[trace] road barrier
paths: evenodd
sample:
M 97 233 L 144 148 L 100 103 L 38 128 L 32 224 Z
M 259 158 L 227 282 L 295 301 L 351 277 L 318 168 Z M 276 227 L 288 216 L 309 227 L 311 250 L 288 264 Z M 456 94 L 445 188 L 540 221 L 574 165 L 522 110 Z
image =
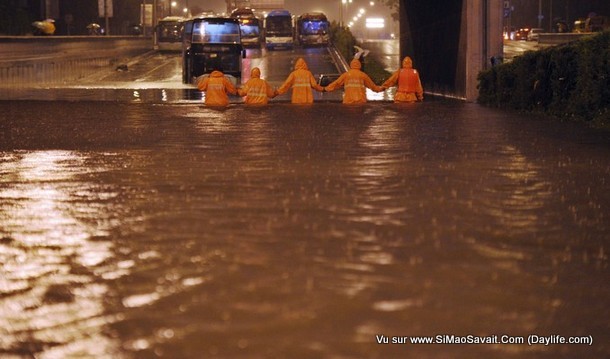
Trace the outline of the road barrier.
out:
M 26 37 L 0 37 L 0 86 L 17 87 L 36 84 L 44 84 L 65 83 L 79 79 L 101 70 L 117 65 L 128 58 L 142 54 L 152 49 L 152 39 L 148 37 L 124 36 L 59 36 L 39 37 L 30 36 Z
M 585 36 L 595 35 L 595 33 L 540 33 L 538 41 L 539 44 L 552 45 L 557 45 L 572 42 L 577 40 Z

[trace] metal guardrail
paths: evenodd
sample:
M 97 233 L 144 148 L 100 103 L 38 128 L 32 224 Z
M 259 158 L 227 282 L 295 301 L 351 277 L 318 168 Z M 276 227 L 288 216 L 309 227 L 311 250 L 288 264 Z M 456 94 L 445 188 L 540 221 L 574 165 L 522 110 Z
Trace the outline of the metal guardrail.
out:
M 58 36 L 56 37 L 0 37 L 0 86 L 7 87 L 17 87 L 35 84 L 47 84 L 68 82 L 82 78 L 102 69 L 115 65 L 123 59 L 135 56 L 152 50 L 152 39 L 148 37 L 122 36 Z
M 339 73 L 347 72 L 349 69 L 349 65 L 345 58 L 342 55 L 332 43 L 327 48 L 336 66 Z
M 336 48 L 333 44 L 329 44 L 327 48 L 337 70 L 337 73 L 332 73 L 320 74 L 317 80 L 318 84 L 322 86 L 326 86 L 338 78 L 343 73 L 349 71 L 349 66 L 346 60 Z
M 538 44 L 551 45 L 555 45 L 567 43 L 574 41 L 586 36 L 591 36 L 597 33 L 539 33 Z

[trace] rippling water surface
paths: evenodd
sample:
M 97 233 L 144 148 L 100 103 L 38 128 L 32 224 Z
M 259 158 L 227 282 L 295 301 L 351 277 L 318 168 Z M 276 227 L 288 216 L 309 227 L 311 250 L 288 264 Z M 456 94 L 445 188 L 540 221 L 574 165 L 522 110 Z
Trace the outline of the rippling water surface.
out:
M 235 105 L 223 110 L 209 109 L 195 103 L 22 102 L 0 103 L 0 353 L 10 358 L 142 358 L 155 357 L 178 358 L 607 358 L 610 354 L 610 295 L 608 259 L 610 224 L 610 163 L 608 135 L 574 126 L 506 114 L 472 104 L 435 100 L 415 105 L 374 104 L 348 108 L 337 103 L 320 103 L 308 108 L 281 103 L 261 109 Z M 434 336 L 438 334 L 525 337 L 531 335 L 593 336 L 593 345 L 421 345 L 377 344 L 376 336 Z

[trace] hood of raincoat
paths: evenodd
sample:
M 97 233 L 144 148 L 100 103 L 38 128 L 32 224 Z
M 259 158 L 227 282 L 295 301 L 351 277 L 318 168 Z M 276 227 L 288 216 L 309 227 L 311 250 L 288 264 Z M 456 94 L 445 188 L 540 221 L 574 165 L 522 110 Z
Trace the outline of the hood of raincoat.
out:
M 255 68 L 252 68 L 250 76 L 252 78 L 260 78 L 261 74 L 261 72 L 259 68 L 257 67 L 253 67 Z
M 295 70 L 301 69 L 305 70 L 308 70 L 308 67 L 304 59 L 302 58 L 298 58 L 295 64 Z
M 361 69 L 361 62 L 357 59 L 353 59 L 350 63 L 350 68 L 353 69 Z
M 412 68 L 412 59 L 408 56 L 404 58 L 402 62 L 402 67 L 408 69 Z
M 215 70 L 214 71 L 213 70 L 211 74 L 210 72 L 210 77 L 223 77 L 224 75 L 221 71 Z

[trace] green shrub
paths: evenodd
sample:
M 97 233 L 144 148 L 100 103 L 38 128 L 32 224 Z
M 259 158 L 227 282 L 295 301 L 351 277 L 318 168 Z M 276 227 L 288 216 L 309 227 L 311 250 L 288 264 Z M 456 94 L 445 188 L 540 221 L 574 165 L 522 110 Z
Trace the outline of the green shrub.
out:
M 533 52 L 527 52 L 508 63 L 502 64 L 480 73 L 478 77 L 479 98 L 478 102 L 485 105 L 529 111 L 542 111 L 563 118 L 573 118 L 581 120 L 603 122 L 608 120 L 608 109 L 610 102 L 610 32 L 606 32 L 571 43 Z

